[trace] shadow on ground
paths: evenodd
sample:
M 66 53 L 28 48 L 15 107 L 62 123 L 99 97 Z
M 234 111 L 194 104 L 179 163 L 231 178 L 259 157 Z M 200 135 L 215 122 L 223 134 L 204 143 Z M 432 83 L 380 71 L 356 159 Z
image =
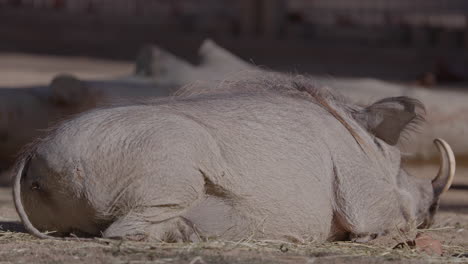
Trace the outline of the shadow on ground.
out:
M 0 232 L 10 232 L 23 233 L 27 233 L 27 232 L 23 225 L 19 222 L 7 221 L 4 222 L 0 221 Z
M 456 190 L 468 190 L 468 184 L 453 184 L 451 187 L 451 189 Z

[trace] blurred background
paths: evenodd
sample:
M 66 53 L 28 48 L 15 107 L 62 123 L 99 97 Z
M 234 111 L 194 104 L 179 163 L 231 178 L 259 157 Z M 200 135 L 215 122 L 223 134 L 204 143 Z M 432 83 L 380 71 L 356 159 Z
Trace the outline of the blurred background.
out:
M 217 43 L 248 61 L 277 70 L 336 76 L 369 77 L 398 81 L 422 81 L 423 85 L 430 86 L 435 79 L 441 82 L 464 81 L 468 74 L 468 67 L 465 58 L 468 47 L 467 23 L 468 1 L 462 0 L 0 0 L 0 52 L 22 52 L 57 55 L 87 56 L 118 60 L 133 60 L 138 49 L 145 43 L 154 43 L 192 62 L 196 62 L 196 51 L 205 36 L 214 39 Z

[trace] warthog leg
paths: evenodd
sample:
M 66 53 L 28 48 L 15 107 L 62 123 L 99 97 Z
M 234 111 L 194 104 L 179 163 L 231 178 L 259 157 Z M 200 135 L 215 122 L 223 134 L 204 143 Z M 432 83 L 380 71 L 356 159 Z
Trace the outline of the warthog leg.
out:
M 123 195 L 124 199 L 116 203 L 115 207 L 119 208 L 122 214 L 118 214 L 116 220 L 102 233 L 103 237 L 114 238 L 122 238 L 134 240 L 145 240 L 167 242 L 186 242 L 196 240 L 196 234 L 195 229 L 189 220 L 183 217 L 188 210 L 203 201 L 205 193 L 204 179 L 202 173 L 198 170 L 194 169 L 189 161 L 185 161 L 179 166 L 172 166 L 168 169 L 164 169 L 164 165 L 149 181 L 136 182 L 131 188 L 128 196 Z M 134 206 L 126 207 L 125 204 L 131 199 L 127 197 L 133 197 L 134 202 Z M 180 159 L 181 155 L 172 154 Z M 142 196 L 139 194 L 147 194 Z
M 349 239 L 354 242 L 359 243 L 366 243 L 375 239 L 380 236 L 385 235 L 385 232 L 378 232 L 380 233 L 364 234 L 358 234 L 360 235 L 352 234 L 350 235 Z
M 165 242 L 191 242 L 200 241 L 198 233 L 190 221 L 182 217 L 177 217 L 160 222 L 154 223 L 145 220 L 141 214 L 132 214 L 125 216 L 115 222 L 103 232 L 103 237 L 110 238 L 122 238 L 132 240 L 145 240 Z

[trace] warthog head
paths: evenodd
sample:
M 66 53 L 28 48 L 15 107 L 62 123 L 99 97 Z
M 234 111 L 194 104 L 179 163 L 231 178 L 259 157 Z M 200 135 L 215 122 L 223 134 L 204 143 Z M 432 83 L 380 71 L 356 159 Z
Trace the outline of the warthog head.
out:
M 432 180 L 411 176 L 402 167 L 397 178 L 397 183 L 399 187 L 410 195 L 413 202 L 410 206 L 415 215 L 416 226 L 419 228 L 426 228 L 432 225 L 434 216 L 438 209 L 441 195 L 449 189 L 452 183 L 455 173 L 455 159 L 453 151 L 447 142 L 441 139 L 435 139 L 434 143 L 440 154 L 440 168 L 438 173 Z M 402 133 L 419 122 L 423 121 L 423 115 L 416 112 L 424 111 L 424 107 L 419 101 L 406 97 L 392 97 L 380 100 L 369 106 L 355 112 L 353 116 L 365 129 L 376 137 L 382 140 L 392 148 L 399 142 Z M 382 150 L 382 143 L 376 140 L 374 141 Z M 400 151 L 395 148 L 398 157 L 400 160 Z

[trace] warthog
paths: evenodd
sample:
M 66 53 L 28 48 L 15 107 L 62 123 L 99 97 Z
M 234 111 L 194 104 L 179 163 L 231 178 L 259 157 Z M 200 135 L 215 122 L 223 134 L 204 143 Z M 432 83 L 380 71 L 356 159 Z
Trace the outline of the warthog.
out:
M 54 231 L 58 237 L 70 234 L 165 241 L 194 241 L 207 238 L 238 239 L 247 237 L 296 241 L 351 239 L 355 241 L 367 241 L 396 228 L 403 230 L 430 225 L 438 207 L 440 195 L 449 188 L 454 175 L 455 163 L 451 148 L 441 139 L 434 140 L 442 156 L 441 170 L 432 181 L 408 175 L 401 167 L 401 153 L 395 145 L 403 131 L 420 119 L 422 105 L 418 101 L 405 97 L 386 98 L 365 107 L 357 106 L 332 91 L 311 86 L 307 78 L 264 74 L 267 76 L 224 83 L 233 86 L 230 93 L 205 94 L 166 99 L 141 104 L 94 110 L 63 123 L 28 150 L 18 162 L 14 190 L 14 201 L 21 220 L 32 234 L 42 238 L 52 237 L 41 232 Z

